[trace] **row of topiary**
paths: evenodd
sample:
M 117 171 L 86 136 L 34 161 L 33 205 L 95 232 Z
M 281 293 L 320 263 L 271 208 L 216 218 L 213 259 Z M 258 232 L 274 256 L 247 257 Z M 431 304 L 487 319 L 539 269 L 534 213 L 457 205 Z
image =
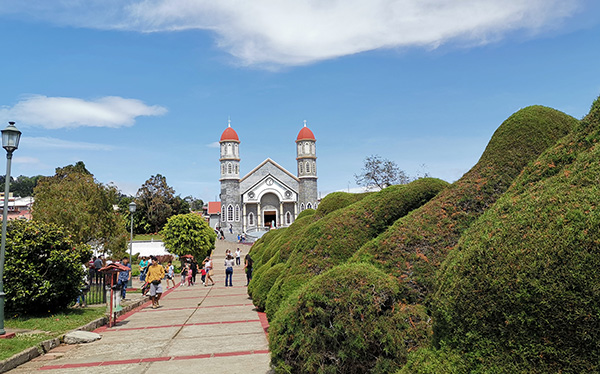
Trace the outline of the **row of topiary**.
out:
M 262 258 L 255 279 L 251 282 L 250 293 L 259 308 L 265 308 L 271 321 L 270 344 L 274 368 L 279 372 L 391 372 L 401 367 L 409 360 L 408 370 L 434 372 L 445 362 L 447 372 L 473 366 L 465 357 L 464 340 L 443 338 L 442 330 L 452 335 L 463 332 L 449 327 L 462 317 L 463 300 L 458 298 L 446 309 L 438 309 L 442 293 L 432 296 L 437 287 L 436 278 L 440 266 L 456 246 L 463 233 L 477 231 L 478 225 L 472 226 L 505 192 L 524 167 L 571 130 L 578 123 L 575 119 L 552 109 L 537 106 L 523 109 L 506 120 L 496 132 L 478 163 L 466 175 L 419 208 L 419 204 L 410 205 L 407 190 L 394 194 L 393 190 L 359 197 L 357 202 L 346 204 L 350 199 L 339 194 L 331 197 L 341 201 L 339 209 L 335 209 L 335 202 L 324 199 L 316 212 L 279 233 L 258 242 L 251 251 Z M 436 329 L 435 340 L 442 349 L 427 349 L 432 342 L 433 325 Z M 447 281 L 453 285 L 471 269 Z M 480 357 L 486 352 L 484 348 L 473 353 L 472 357 Z M 439 325 L 437 320 L 449 321 L 447 325 Z M 433 180 L 423 180 L 421 184 L 432 184 Z M 472 314 L 470 320 L 477 320 L 479 314 Z M 286 255 L 282 258 L 280 251 L 285 247 Z M 318 212 L 323 204 L 327 213 Z M 430 317 L 433 310 L 436 314 L 435 320 Z M 444 283 L 444 290 L 451 288 Z

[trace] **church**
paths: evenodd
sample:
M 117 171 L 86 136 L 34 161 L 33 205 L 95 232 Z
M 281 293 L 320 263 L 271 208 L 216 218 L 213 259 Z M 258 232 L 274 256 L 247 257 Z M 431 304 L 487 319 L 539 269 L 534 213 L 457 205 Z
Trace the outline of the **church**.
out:
M 221 191 L 220 195 L 221 207 L 220 225 L 225 230 L 231 227 L 234 233 L 261 231 L 274 227 L 286 227 L 292 224 L 299 213 L 305 209 L 316 208 L 318 203 L 316 158 L 316 140 L 314 134 L 306 125 L 304 120 L 304 127 L 300 130 L 296 139 L 296 154 L 297 174 L 293 174 L 269 158 L 265 160 L 244 176 L 240 178 L 240 140 L 236 132 L 231 126 L 230 122 L 222 134 L 220 140 L 220 179 Z

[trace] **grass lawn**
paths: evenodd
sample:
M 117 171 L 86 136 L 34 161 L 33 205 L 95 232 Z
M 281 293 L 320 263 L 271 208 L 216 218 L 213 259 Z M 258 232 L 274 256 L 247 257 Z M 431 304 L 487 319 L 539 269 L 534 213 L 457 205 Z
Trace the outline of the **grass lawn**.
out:
M 138 240 L 142 241 L 146 241 L 153 240 L 162 241 L 163 239 L 161 235 L 159 234 L 136 234 L 133 239 L 134 241 L 138 241 Z
M 80 309 L 70 309 L 50 315 L 42 316 L 38 317 L 26 316 L 5 319 L 5 328 L 10 329 L 18 329 L 39 330 L 45 332 L 36 334 L 23 334 L 17 333 L 16 337 L 9 339 L 0 339 L 0 360 L 3 360 L 30 347 L 32 347 L 41 342 L 55 337 L 86 324 L 105 315 L 106 309 L 106 305 L 95 307 L 91 307 Z

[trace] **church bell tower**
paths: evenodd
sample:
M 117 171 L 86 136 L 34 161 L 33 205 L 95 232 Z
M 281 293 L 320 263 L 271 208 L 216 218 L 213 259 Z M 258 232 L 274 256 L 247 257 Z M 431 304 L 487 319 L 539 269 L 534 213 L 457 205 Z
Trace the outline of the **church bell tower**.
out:
M 240 141 L 236 132 L 231 126 L 231 121 L 229 121 L 228 126 L 224 131 L 220 139 L 220 165 L 221 171 L 220 176 L 221 192 L 220 196 L 221 204 L 221 215 L 220 222 L 224 232 L 231 226 L 236 234 L 242 231 L 241 220 L 240 169 L 240 165 L 239 147 Z
M 314 134 L 307 126 L 305 119 L 304 126 L 299 133 L 296 140 L 297 150 L 297 175 L 300 180 L 299 187 L 299 194 L 298 205 L 300 211 L 310 208 L 316 209 L 318 202 L 316 158 L 316 140 Z

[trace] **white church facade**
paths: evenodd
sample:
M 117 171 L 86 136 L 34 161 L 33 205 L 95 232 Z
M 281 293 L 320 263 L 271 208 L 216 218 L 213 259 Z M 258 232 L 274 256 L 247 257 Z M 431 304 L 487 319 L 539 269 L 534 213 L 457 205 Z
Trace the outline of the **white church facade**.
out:
M 300 212 L 305 209 L 316 208 L 318 203 L 316 156 L 316 139 L 311 130 L 307 127 L 305 121 L 304 126 L 300 131 L 296 140 L 296 152 L 297 174 L 293 174 L 274 161 L 268 158 L 240 179 L 240 141 L 237 134 L 230 124 L 221 135 L 220 143 L 221 225 L 224 230 L 231 227 L 235 233 L 259 231 L 272 227 L 286 227 L 292 224 Z

